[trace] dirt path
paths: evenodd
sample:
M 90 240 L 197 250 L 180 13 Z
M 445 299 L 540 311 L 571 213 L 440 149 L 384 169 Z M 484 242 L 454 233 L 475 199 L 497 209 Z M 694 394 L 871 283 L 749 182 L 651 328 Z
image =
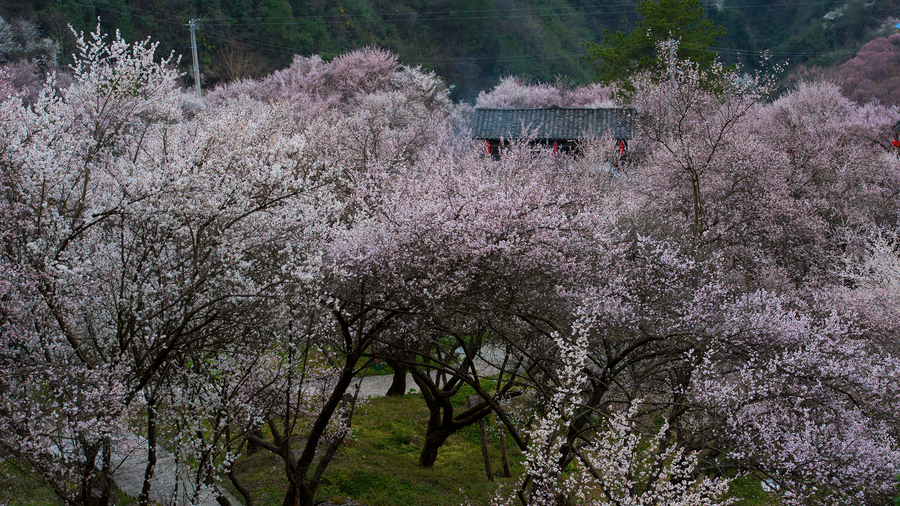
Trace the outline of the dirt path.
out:
M 368 376 L 355 379 L 349 390 L 352 394 L 358 383 L 360 386 L 360 397 L 364 398 L 384 396 L 391 385 L 393 380 L 393 375 L 389 374 L 377 376 Z M 418 393 L 421 391 L 414 381 L 411 374 L 406 374 L 406 393 Z
M 195 491 L 193 483 L 188 474 L 188 469 L 177 466 L 174 455 L 157 445 L 157 462 L 154 469 L 153 481 L 150 493 L 150 499 L 153 503 L 182 505 L 190 504 Z M 113 456 L 113 465 L 117 468 L 112 479 L 122 492 L 135 500 L 141 492 L 147 463 L 148 443 L 144 437 L 134 436 L 131 440 L 124 442 Z M 193 503 L 199 506 L 219 506 L 215 494 L 210 491 L 201 491 L 198 502 Z M 224 490 L 220 492 L 235 506 L 242 504 Z

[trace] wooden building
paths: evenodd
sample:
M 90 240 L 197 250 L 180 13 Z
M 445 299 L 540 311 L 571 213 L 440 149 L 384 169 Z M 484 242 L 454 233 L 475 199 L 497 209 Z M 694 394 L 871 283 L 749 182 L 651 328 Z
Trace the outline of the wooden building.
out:
M 473 125 L 473 138 L 485 141 L 485 149 L 495 158 L 499 158 L 501 145 L 517 140 L 527 139 L 531 142 L 552 147 L 554 153 L 573 153 L 577 151 L 579 141 L 608 135 L 616 140 L 616 146 L 621 156 L 625 157 L 628 141 L 633 138 L 637 116 L 635 108 L 552 108 L 515 109 L 475 109 Z

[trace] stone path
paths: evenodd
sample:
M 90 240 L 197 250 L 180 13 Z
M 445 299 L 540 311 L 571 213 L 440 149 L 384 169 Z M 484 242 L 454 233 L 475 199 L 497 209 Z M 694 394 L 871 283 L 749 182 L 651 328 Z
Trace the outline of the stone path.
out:
M 151 501 L 163 505 L 189 505 L 196 490 L 185 468 L 178 469 L 174 456 L 161 447 L 157 445 L 157 461 L 150 494 Z M 121 450 L 113 456 L 113 465 L 116 470 L 113 475 L 113 480 L 124 494 L 136 499 L 142 490 L 145 470 L 147 463 L 147 454 L 148 442 L 144 437 L 135 436 L 123 446 L 129 449 Z M 196 506 L 219 506 L 215 495 L 209 491 L 202 491 Z M 242 504 L 224 490 L 221 493 L 235 506 Z
M 362 398 L 376 397 L 385 395 L 392 383 L 393 379 L 393 375 L 388 374 L 379 376 L 368 376 L 355 379 L 351 385 L 349 392 L 353 393 L 357 384 L 361 386 L 359 396 Z M 406 374 L 406 393 L 418 393 L 421 391 L 414 381 L 411 374 Z

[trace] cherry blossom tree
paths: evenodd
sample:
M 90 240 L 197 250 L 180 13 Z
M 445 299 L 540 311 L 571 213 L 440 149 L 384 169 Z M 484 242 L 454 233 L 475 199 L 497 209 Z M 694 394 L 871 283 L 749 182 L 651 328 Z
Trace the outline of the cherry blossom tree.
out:
M 37 25 L 27 19 L 16 19 L 9 22 L 0 17 L 0 62 L 10 83 L 27 103 L 32 104 L 37 100 L 46 78 L 46 74 L 52 72 L 57 74 L 56 78 L 57 86 L 65 87 L 70 84 L 69 73 L 56 66 L 60 47 L 59 43 L 48 38 L 41 38 Z
M 586 333 L 577 332 L 578 337 L 571 341 L 555 335 L 556 349 L 566 365 L 561 370 L 561 384 L 552 397 L 544 417 L 528 430 L 530 442 L 526 451 L 526 476 L 518 493 L 491 504 L 512 504 L 515 496 L 524 504 L 539 505 L 553 505 L 565 500 L 592 505 L 696 504 L 732 504 L 734 499 L 723 499 L 730 479 L 694 475 L 698 460 L 697 454 L 685 454 L 683 448 L 669 444 L 669 428 L 666 422 L 649 438 L 638 426 L 640 399 L 632 400 L 631 409 L 610 416 L 603 430 L 594 435 L 589 443 L 579 449 L 578 458 L 564 475 L 561 464 L 562 448 L 566 446 L 577 403 L 571 400 L 582 398 L 587 378 L 583 375 L 589 343 Z
M 817 315 L 815 310 L 773 294 L 760 292 L 741 299 L 719 331 L 720 341 L 709 351 L 718 363 L 705 363 L 698 371 L 698 400 L 713 408 L 723 423 L 716 434 L 724 444 L 733 448 L 728 456 L 769 477 L 788 504 L 842 504 L 877 503 L 892 495 L 890 476 L 896 474 L 898 453 L 892 409 L 882 403 L 898 394 L 889 379 L 898 367 L 898 359 L 865 335 L 853 320 L 836 314 Z M 753 351 L 736 353 L 740 346 Z
M 267 395 L 279 401 L 260 406 L 261 420 L 269 426 L 271 439 L 250 428 L 249 443 L 273 452 L 283 460 L 289 484 L 284 504 L 311 504 L 324 472 L 348 430 L 353 402 L 348 389 L 351 381 L 372 355 L 373 347 L 413 312 L 407 301 L 391 291 L 396 278 L 370 278 L 362 272 L 386 258 L 375 255 L 356 258 L 357 253 L 370 247 L 371 238 L 355 232 L 366 223 L 369 191 L 390 180 L 394 171 L 406 172 L 431 150 L 443 151 L 438 140 L 448 139 L 448 121 L 451 110 L 445 86 L 434 75 L 399 65 L 396 56 L 382 50 L 366 49 L 346 54 L 327 63 L 318 58 L 296 58 L 292 67 L 258 82 L 246 81 L 212 92 L 206 101 L 217 116 L 220 107 L 246 107 L 249 102 L 291 113 L 290 122 L 297 122 L 306 132 L 314 132 L 322 157 L 333 169 L 331 183 L 342 210 L 331 215 L 331 226 L 316 239 L 320 254 L 318 294 L 303 304 L 291 303 L 295 320 L 298 311 L 308 323 L 283 332 L 293 348 L 279 351 L 276 356 L 289 357 L 291 365 L 280 367 L 283 378 L 270 386 Z M 329 361 L 328 373 L 308 368 L 310 354 Z M 295 447 L 298 432 L 305 436 L 301 447 Z M 308 383 L 322 383 L 311 391 Z
M 346 53 L 328 62 L 316 55 L 310 57 L 296 56 L 291 66 L 257 81 L 248 79 L 220 86 L 207 95 L 208 100 L 215 102 L 242 94 L 264 101 L 275 101 L 286 100 L 298 105 L 297 114 L 310 118 L 330 109 L 338 109 L 344 112 L 355 110 L 368 95 L 397 92 L 404 95 L 407 101 L 420 103 L 428 109 L 445 109 L 450 106 L 449 93 L 443 81 L 437 76 L 418 67 L 409 67 L 400 64 L 397 56 L 384 49 L 368 47 Z
M 847 97 L 860 105 L 875 101 L 888 106 L 900 105 L 900 80 L 898 80 L 898 71 L 900 71 L 900 34 L 893 34 L 888 37 L 877 38 L 864 44 L 853 58 L 841 65 L 840 76 L 843 81 L 842 90 Z
M 317 252 L 308 245 L 331 206 L 326 188 L 330 181 L 329 165 L 308 153 L 307 137 L 284 120 L 285 110 L 248 101 L 233 103 L 188 121 L 183 118 L 181 93 L 175 86 L 177 75 L 165 62 L 154 62 L 152 44 L 128 44 L 118 37 L 106 43 L 99 32 L 80 37 L 74 85 L 58 95 L 48 86 L 37 107 L 27 108 L 12 100 L 3 101 L 3 212 L 13 220 L 3 236 L 3 268 L 22 273 L 23 285 L 9 288 L 4 297 L 16 311 L 6 318 L 17 332 L 4 335 L 4 408 L 3 447 L 30 462 L 68 503 L 93 504 L 95 482 L 101 483 L 101 502 L 107 502 L 112 458 L 127 433 L 136 430 L 147 436 L 149 457 L 140 501 L 146 504 L 153 476 L 159 406 L 177 392 L 191 392 L 176 370 L 248 335 L 247 328 L 276 332 L 285 322 L 287 298 L 315 284 Z M 143 427 L 131 427 L 136 416 L 145 418 Z
M 497 108 L 501 109 L 522 108 L 541 108 L 554 107 L 587 108 L 612 107 L 615 103 L 612 99 L 612 88 L 597 84 L 575 87 L 569 86 L 561 82 L 552 84 L 544 83 L 529 83 L 522 78 L 511 76 L 502 79 L 490 92 L 480 92 L 474 105 L 478 108 Z
M 101 495 L 109 488 L 111 443 L 123 432 L 120 423 L 129 394 L 133 396 L 123 378 L 124 366 L 103 360 L 106 353 L 94 343 L 94 327 L 81 320 L 91 312 L 68 307 L 71 302 L 92 297 L 78 281 L 87 270 L 80 263 L 68 264 L 69 258 L 87 254 L 74 239 L 93 233 L 105 219 L 116 216 L 116 206 L 88 183 L 93 169 L 99 169 L 95 182 L 109 181 L 111 164 L 105 155 L 110 148 L 123 147 L 124 132 L 131 124 L 128 109 L 163 113 L 153 103 L 170 92 L 166 84 L 169 72 L 138 55 L 129 62 L 125 43 L 108 48 L 96 39 L 89 43 L 81 39 L 82 63 L 76 70 L 85 86 L 71 89 L 71 102 L 46 90 L 37 109 L 30 110 L 11 100 L 4 101 L 4 207 L 12 220 L 4 239 L 4 264 L 22 273 L 29 289 L 18 290 L 17 305 L 29 308 L 14 325 L 22 332 L 4 336 L 13 340 L 4 350 L 20 350 L 4 356 L 5 376 L 11 380 L 4 390 L 18 394 L 5 396 L 4 447 L 28 460 L 52 485 L 57 494 L 68 501 L 89 503 L 93 492 L 93 466 L 102 468 Z M 147 88 L 129 101 L 118 90 L 138 82 L 134 72 L 144 66 L 148 72 Z M 89 68 L 85 60 L 98 64 L 107 57 L 123 59 L 120 78 L 114 77 L 109 66 L 94 65 Z M 92 93 L 96 99 L 93 103 L 78 100 Z M 84 409 L 94 404 L 98 409 Z
M 345 260 L 340 264 L 367 275 L 363 279 L 370 290 L 383 285 L 392 298 L 402 300 L 411 330 L 394 327 L 391 335 L 395 340 L 384 344 L 399 351 L 398 356 L 427 358 L 423 360 L 405 359 L 424 394 L 431 414 L 420 461 L 423 466 L 433 466 L 440 446 L 450 434 L 488 414 L 491 409 L 503 416 L 495 396 L 508 396 L 514 384 L 507 381 L 493 393 L 481 388 L 485 365 L 478 355 L 484 347 L 505 348 L 505 342 L 525 339 L 539 329 L 550 311 L 563 297 L 555 293 L 555 286 L 585 268 L 577 259 L 577 245 L 587 241 L 591 211 L 590 202 L 571 189 L 551 156 L 536 157 L 524 144 L 496 165 L 472 149 L 459 155 L 450 152 L 403 173 L 390 173 L 378 178 L 360 199 L 364 215 L 353 227 L 352 247 L 367 249 L 357 254 L 366 264 L 355 264 L 358 260 Z M 464 383 L 472 386 L 482 397 L 482 404 L 455 414 L 450 399 Z M 425 374 L 429 369 L 441 371 L 435 378 Z M 388 300 L 387 294 L 376 300 Z
M 12 98 L 16 91 L 13 81 L 11 73 L 5 66 L 0 69 L 0 101 L 3 101 Z
M 615 196 L 596 192 L 593 198 L 604 201 L 609 218 L 586 254 L 594 268 L 569 287 L 582 301 L 582 319 L 561 318 L 556 341 L 545 337 L 520 351 L 536 367 L 526 377 L 536 396 L 532 409 L 541 414 L 526 430 L 542 428 L 543 453 L 536 453 L 519 499 L 537 503 L 578 492 L 560 487 L 559 470 L 574 462 L 588 467 L 610 419 L 640 398 L 644 417 L 665 421 L 663 435 L 652 427 L 641 428 L 645 442 L 661 438 L 646 463 L 680 447 L 705 474 L 750 472 L 770 481 L 787 504 L 840 504 L 877 503 L 890 495 L 898 448 L 895 417 L 885 401 L 898 395 L 890 381 L 898 364 L 894 346 L 885 345 L 884 323 L 892 318 L 861 309 L 863 292 L 845 291 L 843 284 L 861 271 L 856 266 L 840 275 L 846 250 L 867 251 L 866 242 L 849 231 L 868 230 L 880 223 L 896 223 L 896 166 L 879 139 L 890 123 L 891 110 L 875 105 L 857 107 L 842 97 L 832 84 L 808 84 L 772 103 L 765 102 L 771 85 L 764 75 L 749 79 L 716 66 L 704 72 L 688 63 L 669 61 L 660 72 L 667 80 L 646 76 L 636 79 L 633 102 L 642 113 L 638 137 L 648 154 L 629 168 L 628 178 L 615 182 Z M 559 351 L 564 343 L 575 343 L 584 338 L 578 395 L 568 393 L 566 366 L 576 362 Z M 869 253 L 860 253 L 851 265 L 859 265 Z
M 851 237 L 846 241 L 848 248 L 842 255 L 841 262 L 836 267 L 837 273 L 846 283 L 835 288 L 836 296 L 840 303 L 850 307 L 861 315 L 871 338 L 895 354 L 897 350 L 897 326 L 900 321 L 897 316 L 898 276 L 897 227 L 879 227 L 855 233 L 847 232 Z
M 16 19 L 10 22 L 0 17 L 0 63 L 9 63 L 19 61 L 26 61 L 45 66 L 55 65 L 60 48 L 59 43 L 47 38 L 40 38 L 39 31 L 34 22 L 24 19 Z
M 851 504 L 886 496 L 896 460 L 897 440 L 892 428 L 894 414 L 884 410 L 881 400 L 897 394 L 886 379 L 894 374 L 897 356 L 867 330 L 870 324 L 852 307 L 837 305 L 831 295 L 842 284 L 833 274 L 849 238 L 844 230 L 867 229 L 880 222 L 896 223 L 896 170 L 878 137 L 885 134 L 892 112 L 876 105 L 855 106 L 841 96 L 833 84 L 808 84 L 772 103 L 763 102 L 768 84 L 715 70 L 724 79 L 707 92 L 698 82 L 711 82 L 698 71 L 668 62 L 668 81 L 636 81 L 635 105 L 647 113 L 640 129 L 650 152 L 646 164 L 632 171 L 635 195 L 653 215 L 635 223 L 654 242 L 668 244 L 667 264 L 689 274 L 684 284 L 660 279 L 657 283 L 677 286 L 680 293 L 665 294 L 637 315 L 655 315 L 638 329 L 660 328 L 681 339 L 682 372 L 672 371 L 675 383 L 658 382 L 669 399 L 668 418 L 674 440 L 695 449 L 701 440 L 711 445 L 699 456 L 706 464 L 756 471 L 775 480 L 785 502 Z M 593 304 L 598 315 L 606 314 L 611 303 Z M 864 455 L 849 448 L 868 448 Z M 871 160 L 885 160 L 875 168 Z

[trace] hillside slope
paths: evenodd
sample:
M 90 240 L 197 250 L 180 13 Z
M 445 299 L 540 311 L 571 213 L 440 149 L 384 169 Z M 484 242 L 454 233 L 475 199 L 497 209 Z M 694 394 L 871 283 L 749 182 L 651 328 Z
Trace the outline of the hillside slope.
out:
M 107 31 L 119 29 L 127 40 L 151 37 L 160 42 L 160 52 L 181 55 L 185 70 L 191 54 L 187 20 L 199 19 L 198 39 L 200 63 L 206 86 L 236 78 L 259 76 L 288 65 L 294 54 L 320 54 L 326 59 L 353 48 L 369 45 L 383 46 L 400 55 L 403 64 L 428 66 L 454 86 L 453 98 L 472 101 L 479 91 L 494 86 L 502 76 L 513 74 L 536 80 L 551 81 L 562 75 L 573 84 L 584 84 L 594 79 L 593 68 L 583 60 L 583 42 L 601 42 L 605 30 L 629 30 L 638 19 L 633 0 L 346 0 L 339 2 L 327 0 L 31 0 L 0 2 L 0 15 L 7 19 L 22 17 L 36 20 L 44 34 L 64 43 L 62 54 L 71 54 L 71 36 L 66 25 L 71 24 L 78 30 L 92 29 L 98 16 Z M 831 65 L 847 60 L 864 41 L 889 33 L 900 11 L 895 0 L 802 2 L 798 0 L 771 2 L 767 0 L 727 0 L 706 6 L 709 17 L 729 31 L 716 45 L 725 62 L 743 61 L 752 66 L 763 49 L 770 49 L 775 57 L 795 64 Z

